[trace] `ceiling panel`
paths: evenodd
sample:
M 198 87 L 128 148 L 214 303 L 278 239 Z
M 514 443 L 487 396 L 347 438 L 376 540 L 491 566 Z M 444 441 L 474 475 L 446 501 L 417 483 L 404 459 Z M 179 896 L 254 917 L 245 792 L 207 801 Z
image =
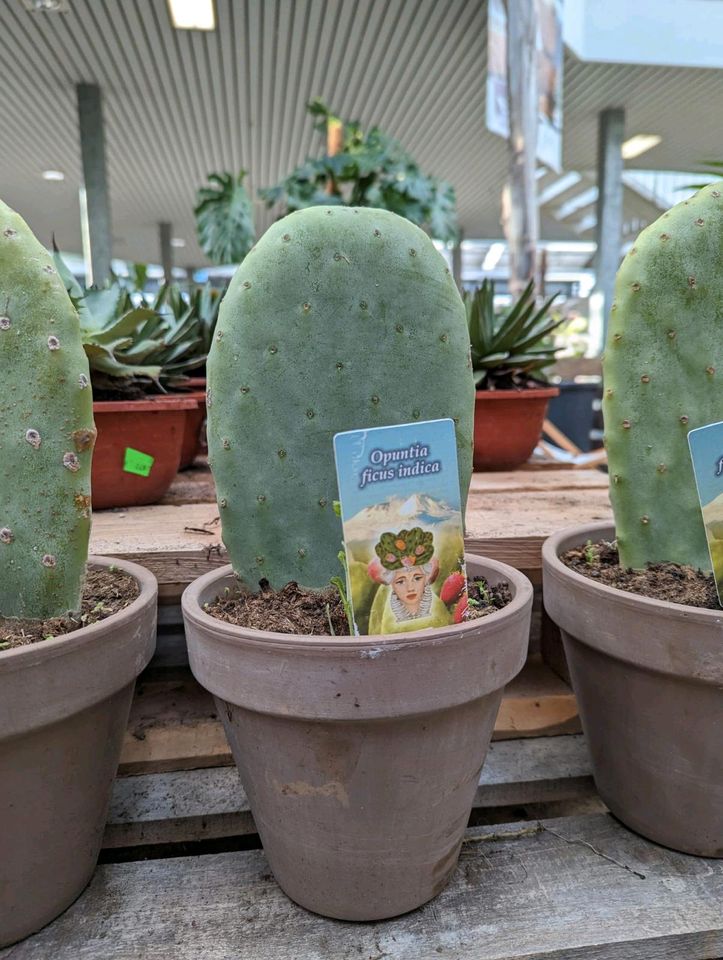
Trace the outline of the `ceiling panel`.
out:
M 103 88 L 115 255 L 138 260 L 158 260 L 157 223 L 168 220 L 188 245 L 175 253 L 180 266 L 205 263 L 195 242 L 192 212 L 195 191 L 211 170 L 247 168 L 251 190 L 273 183 L 322 144 L 303 108 L 313 96 L 322 96 L 338 113 L 381 126 L 399 138 L 426 170 L 450 180 L 456 186 L 462 226 L 467 237 L 499 236 L 499 199 L 506 168 L 505 142 L 485 131 L 486 3 L 476 0 L 216 0 L 217 29 L 210 33 L 172 29 L 165 0 L 68 0 L 69 13 L 30 14 L 20 0 L 0 2 L 0 54 L 17 69 L 6 70 L 0 109 L 0 196 L 23 213 L 45 243 L 54 231 L 63 249 L 81 248 L 77 195 L 81 177 L 74 87 L 79 82 L 96 82 Z M 565 65 L 564 168 L 589 173 L 594 169 L 597 113 L 607 106 L 625 106 L 628 132 L 660 132 L 663 143 L 627 166 L 684 170 L 719 151 L 718 117 L 723 114 L 723 85 L 719 71 L 581 63 L 568 53 Z M 575 238 L 573 226 L 543 213 L 543 235 L 550 239 Z M 258 229 L 263 230 L 276 214 L 255 202 Z M 42 169 L 61 169 L 67 177 L 61 184 L 42 181 Z M 652 205 L 635 201 L 633 215 L 655 213 Z

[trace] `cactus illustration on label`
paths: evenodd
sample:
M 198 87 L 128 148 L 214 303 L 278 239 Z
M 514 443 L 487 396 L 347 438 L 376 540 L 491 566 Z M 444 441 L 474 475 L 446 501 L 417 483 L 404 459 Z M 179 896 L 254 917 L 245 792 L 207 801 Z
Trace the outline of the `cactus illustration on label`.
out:
M 465 501 L 471 473 L 474 388 L 464 307 L 448 268 L 426 233 L 397 215 L 376 209 L 329 206 L 303 209 L 275 223 L 247 256 L 234 277 L 220 309 L 216 336 L 208 361 L 209 452 L 217 489 L 224 539 L 236 574 L 253 589 L 263 578 L 276 588 L 294 579 L 305 587 L 322 588 L 337 571 L 341 524 L 332 507 L 337 491 L 332 440 L 337 431 L 451 417 L 455 420 L 462 496 Z
M 0 201 L 0 366 L 3 376 L 0 404 L 0 617 L 43 619 L 78 611 L 87 556 L 90 527 L 90 467 L 95 434 L 87 358 L 83 350 L 77 313 L 52 260 L 21 217 Z
M 603 407 L 611 489 L 621 564 L 638 569 L 651 562 L 673 562 L 711 569 L 687 440 L 688 431 L 723 418 L 723 185 L 718 181 L 680 203 L 642 231 L 618 271 L 605 353 Z

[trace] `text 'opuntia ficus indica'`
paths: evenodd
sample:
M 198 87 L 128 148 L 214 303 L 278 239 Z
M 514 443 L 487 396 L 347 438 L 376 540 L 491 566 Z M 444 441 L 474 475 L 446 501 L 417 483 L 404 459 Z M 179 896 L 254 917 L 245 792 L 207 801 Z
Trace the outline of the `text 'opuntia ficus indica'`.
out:
M 611 492 L 621 564 L 640 569 L 650 562 L 674 562 L 711 569 L 687 439 L 689 430 L 723 419 L 723 182 L 707 186 L 690 199 L 679 203 L 642 232 L 626 256 L 618 272 L 604 360 L 604 393 L 603 406 Z
M 87 555 L 90 526 L 90 474 L 92 449 L 95 438 L 88 364 L 83 348 L 77 314 L 51 259 L 20 216 L 0 201 L 0 368 L 3 377 L 0 392 L 0 616 L 42 619 L 78 611 Z
M 471 476 L 474 389 L 464 306 L 445 262 L 422 230 L 395 214 L 376 209 L 329 206 L 296 211 L 273 225 L 239 266 L 221 306 L 217 330 L 208 363 L 209 392 L 208 403 L 209 448 L 225 542 L 236 574 L 252 588 L 265 578 L 276 588 L 294 579 L 306 587 L 321 588 L 339 571 L 338 554 L 343 531 L 333 508 L 337 490 L 332 438 L 338 431 L 450 417 L 455 421 L 463 502 Z

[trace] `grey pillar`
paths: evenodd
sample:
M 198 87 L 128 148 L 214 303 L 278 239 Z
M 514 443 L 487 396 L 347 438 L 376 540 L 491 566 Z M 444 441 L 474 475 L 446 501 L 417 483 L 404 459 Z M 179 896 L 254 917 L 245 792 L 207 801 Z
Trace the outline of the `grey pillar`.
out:
M 159 237 L 161 262 L 163 269 L 165 281 L 168 283 L 172 282 L 173 254 L 171 243 L 171 237 L 172 227 L 170 223 L 164 222 L 159 222 Z
M 458 289 L 462 292 L 462 245 L 464 237 L 463 232 L 460 230 L 458 239 L 452 248 L 452 274 Z
M 105 147 L 101 92 L 99 86 L 92 84 L 77 84 L 77 97 L 81 154 L 84 184 L 86 193 L 92 276 L 86 280 L 100 286 L 110 277 L 111 268 L 112 242 L 110 210 L 105 158 Z
M 610 108 L 599 113 L 597 165 L 598 192 L 597 207 L 595 270 L 595 292 L 599 294 L 601 302 L 602 342 L 606 336 L 610 309 L 613 300 L 615 276 L 619 266 L 622 240 L 623 210 L 623 169 L 622 144 L 624 139 L 625 111 L 621 108 Z

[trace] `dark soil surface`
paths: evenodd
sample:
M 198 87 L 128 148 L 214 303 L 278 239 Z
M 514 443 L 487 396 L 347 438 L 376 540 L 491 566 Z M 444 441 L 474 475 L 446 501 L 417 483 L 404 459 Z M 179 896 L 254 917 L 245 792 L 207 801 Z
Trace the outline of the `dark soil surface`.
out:
M 205 611 L 214 618 L 237 625 L 255 629 L 287 634 L 325 636 L 350 636 L 344 609 L 338 591 L 332 585 L 321 592 L 301 587 L 294 581 L 277 591 L 262 583 L 261 592 L 232 594 L 220 597 L 205 606 Z M 492 613 L 511 602 L 510 588 L 506 582 L 491 588 L 484 578 L 478 577 L 468 583 L 468 594 L 471 601 L 465 619 L 475 619 Z
M 126 607 L 138 597 L 140 591 L 137 580 L 125 573 L 113 567 L 100 570 L 89 570 L 86 579 L 82 599 L 80 618 L 67 617 L 51 618 L 44 621 L 0 618 L 0 651 L 37 642 L 70 633 L 78 629 L 103 620 Z
M 587 544 L 571 550 L 560 557 L 562 562 L 577 573 L 617 589 L 655 599 L 706 609 L 720 609 L 713 575 L 705 573 L 692 567 L 673 563 L 661 563 L 651 564 L 644 570 L 626 569 L 620 566 L 617 548 L 612 542 L 601 541 Z
M 488 373 L 482 386 L 477 389 L 492 390 L 516 390 L 521 391 L 533 389 L 548 388 L 552 385 L 546 381 L 528 376 L 525 372 L 519 371 L 500 370 L 500 371 L 493 370 Z
M 483 577 L 476 577 L 468 581 L 468 608 L 466 620 L 481 618 L 502 609 L 511 602 L 512 596 L 509 584 L 505 581 L 491 587 Z

